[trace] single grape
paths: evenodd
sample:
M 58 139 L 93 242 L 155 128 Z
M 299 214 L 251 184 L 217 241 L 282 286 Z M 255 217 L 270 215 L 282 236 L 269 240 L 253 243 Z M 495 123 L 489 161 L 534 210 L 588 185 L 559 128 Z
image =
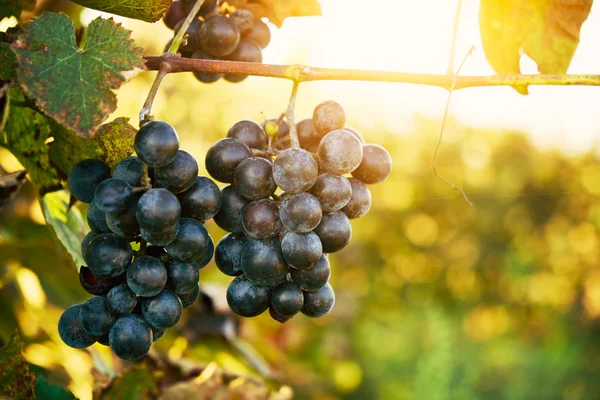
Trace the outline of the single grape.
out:
M 81 266 L 79 272 L 79 280 L 81 285 L 84 290 L 90 294 L 98 296 L 105 295 L 115 286 L 123 282 L 124 280 L 124 275 L 119 276 L 110 278 L 101 278 L 97 277 L 91 272 L 89 268 L 85 266 Z
M 207 171 L 212 177 L 218 181 L 226 183 L 233 183 L 234 177 L 234 172 L 237 166 L 244 160 L 252 156 L 251 150 L 245 143 L 240 140 L 232 138 L 225 138 L 216 142 L 207 152 L 205 162 Z
M 221 207 L 221 192 L 216 184 L 210 178 L 197 176 L 194 183 L 188 190 L 178 194 L 178 198 L 181 206 L 181 216 L 195 219 L 201 221 L 205 221 L 211 219 L 217 214 Z
M 149 243 L 159 246 L 166 246 L 173 242 L 177 236 L 179 229 L 179 223 L 176 226 L 165 231 L 151 231 L 140 229 L 141 237 Z
M 345 112 L 343 107 L 339 104 L 333 101 L 325 101 L 316 106 L 313 112 L 313 122 L 317 132 L 322 137 L 332 131 L 342 129 L 345 124 Z
M 287 196 L 280 205 L 280 218 L 282 223 L 288 230 L 299 233 L 306 233 L 315 229 L 319 224 L 323 215 L 320 204 L 316 197 L 308 193 L 299 193 Z
M 173 193 L 180 193 L 188 189 L 193 185 L 198 174 L 198 165 L 194 157 L 189 153 L 183 150 L 179 150 L 174 160 L 166 166 L 155 169 L 155 177 L 156 181 L 159 185 Z
M 234 24 L 238 29 L 242 35 L 249 32 L 254 26 L 254 16 L 251 11 L 245 9 L 237 8 L 232 14 L 231 12 L 230 18 Z
M 302 290 L 296 283 L 292 282 L 286 281 L 274 288 L 271 297 L 271 305 L 277 313 L 288 317 L 296 314 L 303 308 L 304 300 L 304 296 Z
M 150 190 L 143 195 L 138 202 L 136 217 L 141 228 L 152 233 L 170 231 L 177 226 L 180 218 L 181 210 L 180 204 L 176 196 L 167 190 L 162 188 Z
M 105 296 L 97 296 L 87 300 L 80 309 L 80 318 L 83 329 L 91 335 L 100 336 L 108 333 L 109 332 L 117 317 L 109 307 Z
M 99 235 L 100 234 L 93 231 L 89 231 L 91 232 L 88 232 L 82 241 L 81 246 L 81 253 L 85 260 L 85 250 L 93 238 Z
M 232 53 L 237 47 L 240 42 L 240 33 L 238 29 L 230 19 L 223 15 L 214 15 L 207 18 L 200 30 L 199 37 L 202 48 L 211 55 L 223 57 Z
M 316 318 L 324 316 L 331 311 L 335 303 L 335 294 L 331 285 L 328 283 L 321 288 L 313 292 L 304 292 L 304 305 L 302 308 L 301 312 L 305 315 L 312 318 Z
M 280 153 L 276 159 L 273 168 L 273 177 L 277 185 L 283 190 L 291 194 L 303 192 L 309 190 L 315 182 L 318 176 L 318 168 L 317 163 L 311 154 L 305 150 L 296 148 L 290 148 Z
M 332 211 L 334 212 L 324 213 L 320 225 L 313 231 L 320 237 L 323 247 L 323 253 L 331 253 L 336 252 L 344 248 L 350 241 L 352 234 L 352 228 L 348 218 L 342 211 Z
M 131 156 L 124 159 L 119 162 L 116 166 L 113 172 L 112 177 L 116 179 L 120 179 L 125 181 L 134 187 L 142 186 L 143 168 L 143 162 L 139 158 L 135 156 Z
M 193 74 L 195 78 L 199 81 L 203 83 L 213 83 L 217 81 L 225 75 L 221 73 L 199 72 L 195 71 Z M 201 49 L 195 51 L 191 54 L 190 58 L 202 60 L 219 60 L 222 58 L 213 56 Z
M 145 320 L 151 325 L 157 328 L 168 328 L 176 324 L 181 317 L 182 311 L 182 303 L 179 297 L 168 289 L 165 289 L 156 296 L 149 298 L 144 298 L 142 301 L 142 314 Z
M 229 130 L 226 137 L 242 140 L 249 148 L 264 150 L 267 145 L 267 136 L 263 127 L 255 121 L 247 120 L 243 120 L 234 124 Z
M 111 233 L 108 233 L 99 235 L 92 239 L 86 249 L 84 258 L 88 262 L 88 266 L 90 270 L 96 277 L 103 278 L 115 277 L 121 275 L 127 268 L 131 262 L 133 256 L 133 252 L 129 243 L 127 240 Z
M 118 214 L 111 214 L 109 213 L 105 214 L 106 223 L 112 233 L 125 238 L 136 238 L 140 233 L 140 228 L 136 216 L 138 198 L 133 201 L 132 200 L 124 213 Z
M 181 21 L 185 19 L 188 13 L 186 13 L 184 9 L 181 1 L 175 0 L 171 4 L 165 13 L 162 18 L 164 23 L 169 29 L 174 30 L 176 25 Z
M 58 333 L 64 343 L 71 347 L 79 349 L 85 348 L 95 343 L 98 338 L 97 337 L 86 332 L 83 328 L 80 316 L 80 311 L 83 305 L 81 304 L 77 304 L 70 307 L 63 312 L 58 322 Z
M 266 240 L 251 240 L 247 242 L 241 260 L 242 269 L 247 279 L 256 284 L 272 287 L 283 281 L 289 269 L 283 256 L 278 239 L 268 239 Z
M 153 339 L 151 327 L 143 318 L 136 314 L 130 314 L 117 319 L 109 333 L 109 344 L 114 353 L 119 357 L 126 360 L 136 360 L 147 354 L 152 344 Z
M 284 323 L 290 320 L 293 317 L 286 316 L 279 314 L 271 305 L 269 308 L 269 313 L 272 319 L 278 322 L 283 323 Z
M 140 159 L 151 167 L 158 167 L 165 166 L 172 162 L 176 156 L 179 149 L 179 138 L 177 133 L 173 127 L 166 122 L 154 120 L 146 123 L 142 126 L 136 135 L 134 143 L 134 149 Z
M 335 130 L 324 136 L 319 146 L 318 153 L 320 166 L 324 171 L 340 175 L 352 172 L 360 165 L 363 157 L 363 147 L 358 139 L 350 132 L 343 130 Z
M 215 9 L 218 4 L 218 0 L 206 0 L 202 5 L 197 15 L 195 16 L 205 16 L 215 10 Z M 182 5 L 184 11 L 186 15 L 190 13 L 194 6 L 197 0 L 181 0 Z
M 244 317 L 254 317 L 260 315 L 269 308 L 270 300 L 270 289 L 265 286 L 255 285 L 243 275 L 234 278 L 228 287 L 226 296 L 229 307 L 235 313 Z
M 346 177 L 334 174 L 325 173 L 319 176 L 317 180 L 309 192 L 319 200 L 322 210 L 326 212 L 335 211 L 340 209 L 346 205 L 350 200 L 352 196 L 352 186 Z
M 158 259 L 148 256 L 143 256 L 135 259 L 128 269 L 127 272 L 127 283 L 130 289 L 139 296 L 148 297 L 156 296 L 158 294 L 164 289 L 167 281 L 167 271 L 163 263 Z
M 319 260 L 310 270 L 305 270 L 291 269 L 291 278 L 296 283 L 305 291 L 315 291 L 323 287 L 329 280 L 331 273 L 330 263 L 327 256 L 324 253 Z
M 358 138 L 362 145 L 363 144 L 364 146 L 365 142 L 363 135 L 357 130 L 351 127 L 346 126 L 342 129 L 350 132 Z
M 175 240 L 166 247 L 168 254 L 172 257 L 181 261 L 190 261 L 199 258 L 203 258 L 209 250 L 209 244 L 212 240 L 208 232 L 202 223 L 196 220 L 189 218 L 182 218 L 180 221 L 180 226 Z
M 183 308 L 186 308 L 190 306 L 194 303 L 195 303 L 198 298 L 200 293 L 200 289 L 199 284 L 195 284 L 197 285 L 189 292 L 181 294 L 177 294 L 180 299 Z
M 321 242 L 318 236 L 314 232 L 304 233 L 287 232 L 283 238 L 281 245 L 284 258 L 288 265 L 296 269 L 303 270 L 311 269 L 319 260 L 322 256 L 323 250 Z
M 227 56 L 227 60 L 231 61 L 248 62 L 261 63 L 263 59 L 261 48 L 257 43 L 252 40 L 246 39 L 241 39 L 236 49 L 232 53 Z M 233 83 L 237 83 L 246 79 L 249 75 L 227 74 L 223 77 L 226 80 Z
M 102 233 L 110 233 L 111 231 L 107 224 L 106 219 L 106 214 L 97 207 L 93 201 L 89 206 L 87 212 L 87 221 L 89 226 L 92 231 L 99 234 Z
M 273 200 L 269 199 L 262 199 L 253 201 L 247 204 L 243 211 L 242 221 L 245 234 L 256 239 L 266 239 L 277 235 L 282 227 L 279 216 L 279 211 L 277 203 Z
M 120 315 L 126 315 L 131 313 L 134 309 L 137 304 L 137 298 L 135 293 L 131 290 L 127 284 L 122 284 L 112 288 L 107 295 L 107 303 L 110 310 L 114 313 Z
M 252 40 L 258 44 L 261 48 L 265 48 L 269 43 L 271 39 L 271 33 L 268 25 L 263 22 L 259 19 L 255 19 L 252 29 L 248 31 L 244 32 L 243 37 L 246 39 Z
M 222 229 L 229 232 L 243 232 L 242 215 L 243 209 L 249 201 L 237 191 L 233 185 L 230 185 L 221 190 L 222 204 L 220 211 L 213 218 L 216 224 Z
M 352 195 L 350 201 L 340 210 L 343 212 L 351 219 L 362 217 L 370 210 L 372 198 L 369 190 L 360 180 L 353 178 L 347 179 L 350 182 L 352 190 Z
M 173 260 L 166 265 L 167 271 L 167 287 L 176 294 L 183 294 L 192 291 L 198 283 L 199 277 L 199 272 L 193 262 L 185 262 Z
M 389 152 L 381 146 L 374 144 L 367 144 L 363 146 L 363 156 L 360 165 L 352 172 L 352 176 L 367 184 L 375 184 L 383 182 L 390 175 L 392 166 L 392 160 Z
M 194 19 L 189 26 L 186 32 L 188 36 L 186 44 L 180 46 L 180 50 L 187 52 L 192 52 L 203 49 L 200 42 L 200 33 L 203 23 L 204 22 L 198 19 Z M 183 24 L 184 20 L 181 20 L 175 27 L 176 34 L 181 28 Z
M 273 178 L 273 166 L 272 162 L 264 158 L 258 157 L 251 157 L 244 160 L 236 167 L 234 177 L 234 184 L 239 193 L 251 200 L 255 200 L 267 198 L 274 194 L 277 187 Z
M 221 272 L 229 276 L 237 276 L 242 274 L 241 263 L 241 258 L 245 247 L 246 241 L 244 234 L 237 234 L 229 233 L 222 238 L 216 246 L 215 257 L 215 263 Z
M 166 333 L 167 329 L 165 328 L 156 328 L 150 325 L 153 336 L 153 342 L 155 342 L 158 340 Z
M 68 183 L 69 189 L 73 197 L 85 203 L 91 203 L 94 197 L 94 192 L 98 184 L 111 177 L 111 172 L 109 166 L 101 160 L 95 159 L 86 159 L 76 164 L 70 171 L 68 177 Z
M 312 118 L 307 118 L 300 121 L 296 124 L 297 134 L 299 142 L 301 148 L 313 153 L 317 152 L 322 137 L 317 132 L 314 126 Z
M 193 260 L 194 264 L 196 265 L 197 269 L 201 269 L 210 263 L 214 255 L 215 249 L 214 243 L 211 237 L 207 244 L 206 250 L 203 253 L 203 255 Z

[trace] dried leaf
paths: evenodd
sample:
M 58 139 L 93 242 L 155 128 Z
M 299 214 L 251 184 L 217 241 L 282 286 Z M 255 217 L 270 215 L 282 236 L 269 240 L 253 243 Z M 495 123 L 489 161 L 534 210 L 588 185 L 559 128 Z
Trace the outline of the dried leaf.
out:
M 519 74 L 521 52 L 525 53 L 537 63 L 539 72 L 546 74 L 559 74 L 566 73 L 579 42 L 580 29 L 590 12 L 593 0 L 554 0 L 542 1 L 520 0 L 481 0 L 480 11 L 480 27 L 483 46 L 487 59 L 498 74 Z M 522 94 L 527 94 L 527 86 L 516 87 Z
M 38 107 L 47 115 L 51 116 L 58 122 L 85 138 L 92 137 L 100 125 L 116 107 L 116 97 L 112 90 L 118 88 L 125 80 L 123 72 L 143 67 L 142 49 L 136 46 L 130 36 L 130 32 L 112 20 L 96 19 L 88 26 L 83 47 L 79 48 L 76 42 L 75 27 L 69 17 L 64 14 L 45 13 L 24 27 L 24 32 L 13 45 L 19 66 L 18 73 L 19 84 L 27 96 L 35 100 Z
M 280 28 L 285 18 L 289 17 L 312 16 L 316 16 L 321 15 L 321 7 L 318 0 L 231 0 L 227 3 L 237 8 L 244 8 L 249 10 L 258 18 L 266 17 L 271 22 Z

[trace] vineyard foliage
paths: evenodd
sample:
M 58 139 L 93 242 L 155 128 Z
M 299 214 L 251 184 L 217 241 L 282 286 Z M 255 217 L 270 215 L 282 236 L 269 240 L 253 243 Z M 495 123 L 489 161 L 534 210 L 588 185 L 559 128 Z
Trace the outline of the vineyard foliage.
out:
M 138 123 L 118 115 L 117 90 L 133 78 L 150 85 L 143 58 L 144 50 L 130 38 L 130 32 L 109 18 L 98 18 L 82 29 L 72 21 L 81 8 L 64 8 L 71 14 L 50 12 L 48 2 L 10 0 L 0 3 L 0 18 L 16 17 L 24 31 L 6 31 L 0 44 L 0 176 L 21 166 L 28 171 L 29 183 L 0 181 L 0 200 L 8 200 L 0 211 L 0 345 L 0 396 L 70 399 L 91 394 L 104 398 L 187 398 L 192 393 L 203 399 L 245 395 L 258 399 L 317 398 L 496 399 L 546 398 L 593 399 L 600 389 L 596 359 L 600 311 L 600 274 L 596 271 L 600 246 L 600 159 L 592 152 L 576 157 L 536 149 L 523 135 L 512 132 L 474 131 L 449 120 L 456 139 L 444 147 L 436 167 L 463 183 L 478 206 L 472 209 L 429 174 L 439 122 L 416 116 L 416 135 L 399 138 L 385 132 L 363 131 L 367 142 L 379 142 L 391 151 L 395 169 L 386 184 L 373 188 L 373 207 L 368 217 L 354 223 L 353 245 L 332 256 L 334 286 L 339 288 L 336 307 L 330 316 L 316 322 L 304 318 L 282 326 L 264 316 L 242 322 L 223 305 L 225 279 L 211 262 L 200 278 L 206 293 L 200 302 L 186 312 L 180 326 L 155 345 L 155 352 L 138 365 L 114 363 L 106 349 L 95 344 L 89 352 L 64 347 L 56 331 L 57 319 L 67 306 L 87 300 L 74 272 L 82 263 L 79 246 L 86 230 L 84 205 L 73 205 L 64 181 L 71 167 L 85 158 L 101 158 L 111 166 L 131 153 Z M 577 46 L 581 27 L 590 12 L 592 0 L 558 1 L 480 0 L 480 28 L 486 58 L 499 75 L 517 73 L 522 52 L 535 61 L 541 74 L 566 73 Z M 204 109 L 220 109 L 213 120 L 205 121 L 201 137 L 191 122 L 179 119 L 183 140 L 200 143 L 193 148 L 200 155 L 226 132 L 228 109 L 236 97 L 215 99 L 202 94 L 202 86 L 188 85 L 190 77 L 180 76 L 172 83 L 183 100 L 163 107 L 164 115 L 181 115 L 178 105 L 193 100 Z M 321 15 L 317 0 L 231 1 L 229 7 L 244 7 L 280 28 L 286 18 Z M 77 0 L 79 5 L 147 22 L 158 21 L 171 1 Z M 212 221 L 206 224 L 216 244 L 223 234 Z M 269 365 L 274 377 L 260 379 Z M 523 95 L 527 87 L 515 87 Z M 135 99 L 141 107 L 144 95 Z

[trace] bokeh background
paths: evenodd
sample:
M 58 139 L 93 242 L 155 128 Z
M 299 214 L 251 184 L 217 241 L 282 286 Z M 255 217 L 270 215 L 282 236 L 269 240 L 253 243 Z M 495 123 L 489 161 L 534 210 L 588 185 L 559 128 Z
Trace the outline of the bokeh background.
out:
M 442 89 L 398 84 L 350 82 L 302 83 L 296 113 L 298 119 L 311 115 L 314 105 L 331 98 L 345 106 L 349 124 L 360 130 L 367 140 L 388 148 L 394 160 L 393 173 L 385 183 L 372 187 L 373 207 L 367 216 L 354 221 L 351 245 L 331 256 L 336 303 L 333 313 L 317 321 L 300 316 L 281 326 L 266 315 L 240 322 L 239 343 L 253 359 L 267 364 L 300 399 L 596 399 L 600 390 L 600 241 L 600 163 L 597 145 L 600 131 L 600 88 L 533 87 L 526 97 L 509 88 L 482 88 L 461 90 L 454 95 L 437 164 L 439 173 L 464 189 L 476 206 L 471 208 L 460 195 L 434 178 L 431 165 L 447 95 Z M 106 348 L 95 344 L 89 352 L 71 349 L 59 340 L 55 327 L 62 310 L 89 297 L 79 286 L 77 273 L 48 233 L 33 186 L 27 185 L 12 203 L 0 210 L 0 335 L 5 341 L 16 328 L 25 340 L 25 360 L 46 370 L 81 399 L 90 399 L 97 369 L 109 375 L 119 368 Z M 322 0 L 323 17 L 288 19 L 280 30 L 272 26 L 273 40 L 264 53 L 265 62 L 277 64 L 301 63 L 314 66 L 446 73 L 456 2 L 444 0 L 412 1 L 382 0 L 375 3 L 350 0 Z M 241 119 L 263 120 L 278 115 L 286 108 L 291 82 L 265 78 L 249 78 L 241 84 L 200 85 L 190 73 L 166 77 L 153 108 L 155 116 L 174 125 L 182 137 L 182 147 L 201 160 L 211 143 L 224 136 L 229 126 Z M 214 338 L 199 334 L 188 336 L 172 331 L 154 347 L 174 360 L 190 358 L 203 363 L 214 361 L 221 367 L 236 374 L 258 374 L 246 355 Z M 478 48 L 465 64 L 462 74 L 492 74 L 479 43 L 477 1 L 465 0 L 456 55 L 459 62 L 472 44 Z M 595 4 L 582 30 L 582 40 L 569 73 L 600 73 L 600 57 L 597 48 L 600 31 L 600 4 Z M 119 107 L 111 118 L 129 116 L 134 125 L 155 73 L 141 73 L 118 91 Z M 161 22 L 150 24 L 114 17 L 134 32 L 133 37 L 149 56 L 159 54 L 172 34 Z M 219 301 L 228 282 L 212 263 L 201 271 L 201 282 Z M 101 14 L 71 5 L 67 9 L 76 22 L 84 25 Z M 7 173 L 20 169 L 19 163 L 0 147 L 0 165 Z M 204 321 L 196 315 L 188 315 L 182 332 L 197 332 Z M 215 243 L 225 234 L 212 221 L 207 224 Z M 523 59 L 524 72 L 536 73 L 534 62 Z M 16 21 L 2 20 L 0 31 Z

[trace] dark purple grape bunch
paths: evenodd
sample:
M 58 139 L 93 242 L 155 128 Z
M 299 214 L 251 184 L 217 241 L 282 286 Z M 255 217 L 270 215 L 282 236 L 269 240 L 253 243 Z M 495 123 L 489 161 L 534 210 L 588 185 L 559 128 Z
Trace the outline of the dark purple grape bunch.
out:
M 259 19 L 254 17 L 250 11 L 245 9 L 237 9 L 229 14 L 226 9 L 220 14 L 218 0 L 206 0 L 186 32 L 188 36 L 187 42 L 178 49 L 182 57 L 204 60 L 221 60 L 262 63 L 262 51 L 269 43 L 271 39 L 269 26 Z M 196 2 L 196 0 L 175 0 L 165 14 L 163 20 L 167 27 L 177 33 Z M 196 79 L 204 83 L 213 83 L 222 78 L 229 82 L 237 83 L 247 79 L 246 75 L 194 72 Z M 165 53 L 171 45 L 172 40 L 166 44 Z
M 315 108 L 313 118 L 300 121 L 297 128 L 301 148 L 289 148 L 289 131 L 284 123 L 273 126 L 273 120 L 263 126 L 253 121 L 240 121 L 231 127 L 226 138 L 219 140 L 208 151 L 206 157 L 206 170 L 215 180 L 228 184 L 222 191 L 222 207 L 213 219 L 217 225 L 229 233 L 216 245 L 215 264 L 226 275 L 235 277 L 228 287 L 227 300 L 231 310 L 242 317 L 255 317 L 268 309 L 272 318 L 280 322 L 285 322 L 300 312 L 309 317 L 320 317 L 329 313 L 335 304 L 335 294 L 329 282 L 331 269 L 328 254 L 340 251 L 349 243 L 352 235 L 350 220 L 366 215 L 371 205 L 371 195 L 366 185 L 382 182 L 391 172 L 391 158 L 388 152 L 379 145 L 365 144 L 361 134 L 345 125 L 344 109 L 336 102 L 323 102 Z M 277 151 L 268 148 L 268 132 L 276 137 L 273 146 Z
M 82 241 L 81 252 L 87 266 L 80 266 L 79 277 L 82 287 L 95 297 L 67 309 L 59 319 L 58 330 L 63 341 L 73 348 L 84 348 L 96 342 L 109 346 L 118 357 L 128 360 L 136 360 L 147 354 L 152 344 L 180 320 L 183 309 L 193 304 L 199 297 L 199 270 L 208 264 L 214 253 L 214 242 L 204 226 L 205 221 L 216 215 L 221 206 L 221 191 L 210 178 L 198 176 L 198 164 L 192 155 L 179 149 L 178 133 L 168 124 L 161 121 L 152 121 L 143 125 L 136 136 L 134 146 L 137 156 L 128 157 L 118 162 L 113 171 L 101 160 L 87 159 L 74 166 L 67 177 L 72 197 L 89 204 L 87 220 L 91 230 Z M 131 246 L 139 242 L 139 250 L 135 251 Z

